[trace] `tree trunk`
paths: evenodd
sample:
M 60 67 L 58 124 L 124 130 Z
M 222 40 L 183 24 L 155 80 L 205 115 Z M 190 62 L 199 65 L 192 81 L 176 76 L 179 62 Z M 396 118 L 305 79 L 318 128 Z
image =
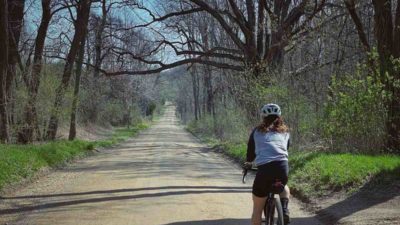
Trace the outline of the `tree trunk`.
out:
M 33 140 L 34 129 L 38 128 L 38 120 L 36 111 L 36 104 L 39 86 L 40 84 L 40 77 L 42 66 L 42 58 L 45 42 L 49 24 L 51 19 L 51 10 L 50 6 L 51 0 L 42 0 L 42 16 L 40 24 L 35 42 L 35 49 L 32 70 L 31 74 L 31 78 L 28 83 L 28 101 L 25 107 L 24 111 L 25 119 L 25 123 L 22 129 L 18 135 L 18 142 L 23 143 L 31 143 Z M 39 130 L 35 131 L 40 134 Z M 40 136 L 36 137 L 40 139 Z
M 194 105 L 194 110 L 195 120 L 197 121 L 199 118 L 198 112 L 199 110 L 199 89 L 197 81 L 197 77 L 196 68 L 194 64 L 193 67 L 191 71 L 192 85 L 193 89 Z
M 380 62 L 380 66 L 381 78 L 384 84 L 387 84 L 387 80 L 385 76 L 385 72 L 392 68 L 393 66 L 390 58 L 392 54 L 393 44 L 393 26 L 391 10 L 391 0 L 372 0 L 375 12 L 374 16 L 375 24 L 375 35 L 377 40 L 378 50 Z
M 102 48 L 103 44 L 102 40 L 102 36 L 105 26 L 107 18 L 107 11 L 106 4 L 106 0 L 103 0 L 102 3 L 102 16 L 100 22 L 100 23 L 95 31 L 95 58 L 93 75 L 95 78 L 99 76 L 100 72 L 100 68 L 102 60 Z
M 395 71 L 395 65 L 393 64 L 392 57 L 399 56 L 400 53 L 396 52 L 397 46 L 400 40 L 396 40 L 398 34 L 398 30 L 394 25 L 392 19 L 392 9 L 391 0 L 372 0 L 375 12 L 374 16 L 375 24 L 375 35 L 377 40 L 380 63 L 380 68 L 381 80 L 384 85 L 386 91 L 393 96 L 386 103 L 388 111 L 386 126 L 388 135 L 388 139 L 386 143 L 386 147 L 393 150 L 400 151 L 400 88 L 395 85 L 396 81 L 400 81 L 399 71 Z M 397 19 L 400 10 L 398 6 L 396 13 L 395 25 L 398 26 L 398 17 Z M 387 74 L 393 79 L 389 79 L 386 75 Z
M 205 99 L 206 111 L 210 116 L 213 112 L 213 100 L 212 79 L 212 71 L 210 65 L 205 65 L 207 66 L 204 66 L 205 71 L 204 78 L 204 82 L 205 94 L 206 92 Z M 204 21 L 201 28 L 202 32 L 201 33 L 201 38 L 204 45 L 205 51 L 209 51 L 210 48 L 208 32 L 208 27 L 204 25 L 206 25 L 206 21 Z M 206 60 L 210 60 L 209 55 L 205 57 Z
M 86 29 L 81 41 L 79 54 L 76 69 L 75 84 L 74 89 L 74 93 L 71 112 L 70 128 L 69 133 L 69 140 L 74 140 L 76 136 L 76 119 L 77 109 L 79 97 L 80 79 L 81 81 L 82 66 L 84 58 L 85 48 L 85 42 L 87 31 Z
M 54 140 L 56 137 L 58 127 L 59 119 L 61 108 L 66 90 L 68 88 L 70 79 L 72 74 L 73 66 L 75 59 L 79 49 L 80 43 L 87 27 L 90 11 L 91 0 L 83 0 L 78 3 L 77 8 L 77 19 L 75 22 L 75 32 L 71 46 L 67 57 L 61 82 L 56 91 L 56 95 L 54 105 L 51 114 L 49 122 L 48 127 L 46 138 L 49 140 Z
M 396 149 L 398 154 L 400 151 L 400 89 L 399 85 L 393 85 L 393 96 L 391 104 L 391 125 L 389 130 L 389 134 L 392 138 L 389 140 L 388 147 L 391 149 Z M 393 51 L 392 53 L 395 58 L 400 58 L 400 1 L 398 0 L 397 3 L 397 7 L 395 17 L 394 36 L 393 45 Z M 400 81 L 400 70 L 396 70 L 393 75 L 396 82 Z
M 8 21 L 8 13 L 7 0 L 0 0 L 0 49 L 2 49 L 0 52 L 0 143 L 9 143 L 9 137 L 8 118 L 7 114 L 6 87 L 7 72 L 8 62 Z
M 388 133 L 389 137 L 387 144 L 387 148 L 396 151 L 398 154 L 400 151 L 400 89 L 399 87 L 395 87 L 393 91 L 393 95 L 390 103 L 389 110 L 389 116 L 387 124 Z M 400 78 L 396 78 L 399 80 Z
M 208 66 L 206 66 L 205 70 L 206 70 L 204 82 L 205 87 L 206 91 L 206 107 L 207 113 L 211 115 L 213 110 L 213 99 L 212 82 L 212 75 L 211 68 Z
M 16 65 L 18 61 L 19 54 L 18 51 L 18 47 L 20 36 L 22 24 L 24 13 L 24 6 L 25 0 L 8 0 L 8 23 L 9 21 L 8 27 L 9 31 L 8 40 L 9 47 L 8 54 L 8 69 L 6 81 L 6 97 L 8 108 L 9 123 L 11 124 L 14 122 L 12 110 L 11 110 L 14 104 L 12 100 L 13 90 L 12 86 L 16 76 Z

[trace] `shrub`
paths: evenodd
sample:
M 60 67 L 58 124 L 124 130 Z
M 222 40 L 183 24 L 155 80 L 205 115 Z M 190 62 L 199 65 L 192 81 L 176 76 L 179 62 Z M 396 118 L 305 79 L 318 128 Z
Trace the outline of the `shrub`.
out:
M 382 148 L 385 137 L 385 124 L 387 111 L 384 102 L 387 96 L 383 88 L 383 84 L 369 75 L 365 76 L 360 68 L 353 76 L 347 75 L 341 78 L 335 77 L 332 79 L 332 83 L 330 87 L 331 94 L 326 105 L 326 112 L 325 118 L 322 122 L 325 134 L 332 142 L 331 149 L 338 151 L 350 151 L 379 152 Z

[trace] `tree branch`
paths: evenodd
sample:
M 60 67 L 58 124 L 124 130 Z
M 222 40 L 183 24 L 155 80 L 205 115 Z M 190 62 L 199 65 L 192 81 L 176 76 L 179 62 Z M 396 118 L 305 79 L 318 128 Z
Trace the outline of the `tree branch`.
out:
M 103 70 L 105 75 L 109 76 L 128 75 L 145 75 L 158 73 L 168 69 L 174 68 L 183 65 L 197 63 L 195 64 L 200 64 L 213 66 L 218 68 L 234 70 L 239 71 L 243 71 L 243 67 L 241 66 L 233 65 L 225 63 L 222 63 L 211 61 L 202 60 L 198 58 L 188 58 L 190 59 L 185 59 L 169 64 L 163 64 L 163 66 L 157 68 L 144 70 L 133 71 L 129 70 L 113 72 L 107 72 Z
M 355 6 L 355 1 L 353 0 L 345 0 L 344 2 L 347 9 L 356 27 L 356 29 L 362 45 L 365 51 L 368 52 L 370 51 L 370 46 L 368 42 L 367 37 L 364 30 L 362 23 L 358 15 L 357 14 Z

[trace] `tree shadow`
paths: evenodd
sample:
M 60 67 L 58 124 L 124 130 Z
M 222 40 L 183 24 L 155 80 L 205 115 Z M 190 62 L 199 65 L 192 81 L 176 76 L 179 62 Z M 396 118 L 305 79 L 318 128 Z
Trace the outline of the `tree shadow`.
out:
M 252 191 L 250 187 L 243 187 L 221 186 L 163 186 L 161 187 L 156 187 L 136 188 L 122 189 L 104 190 L 84 192 L 66 193 L 55 194 L 43 195 L 30 195 L 20 196 L 4 197 L 0 196 L 0 199 L 17 199 L 38 198 L 42 198 L 61 197 L 69 196 L 90 195 L 103 194 L 120 193 L 127 192 L 148 191 L 155 190 L 178 189 L 219 189 L 227 191 L 228 190 L 245 190 L 248 192 Z
M 386 202 L 400 195 L 400 181 L 399 177 L 400 171 L 400 167 L 398 167 L 392 171 L 385 171 L 378 174 L 361 188 L 358 192 L 352 195 L 344 200 L 316 212 L 319 219 L 325 222 L 324 224 L 330 225 L 337 224 L 341 219 L 351 215 L 355 213 L 375 206 L 382 203 Z M 380 217 L 378 211 L 376 216 Z M 372 217 L 375 215 L 371 215 Z M 368 218 L 364 218 L 367 220 Z
M 155 193 L 150 193 L 131 195 L 115 196 L 103 197 L 87 198 L 74 200 L 40 203 L 33 205 L 26 205 L 18 207 L 12 208 L 0 209 L 0 215 L 4 214 L 13 214 L 38 210 L 48 209 L 66 206 L 76 205 L 88 203 L 95 203 L 127 200 L 134 199 L 151 198 L 155 198 L 169 196 L 192 195 L 202 194 L 217 193 L 250 193 L 248 188 L 245 189 L 241 187 L 237 188 L 232 188 L 216 187 L 216 190 L 190 190 L 174 191 Z M 108 190 L 107 193 L 114 193 L 122 190 Z M 200 186 L 201 187 L 193 187 L 194 189 L 199 188 L 205 188 Z M 69 195 L 73 195 L 73 193 L 65 193 Z M 54 196 L 48 195 L 44 197 L 52 197 Z M 82 194 L 81 192 L 77 195 Z M 157 188 L 152 189 L 156 190 Z
M 191 221 L 187 221 L 177 222 L 165 224 L 163 225 L 250 225 L 251 223 L 250 217 L 249 219 L 243 219 L 227 218 L 225 219 L 207 220 Z M 319 223 L 315 218 L 311 217 L 307 217 L 305 218 L 292 218 L 290 225 L 318 225 L 323 223 Z

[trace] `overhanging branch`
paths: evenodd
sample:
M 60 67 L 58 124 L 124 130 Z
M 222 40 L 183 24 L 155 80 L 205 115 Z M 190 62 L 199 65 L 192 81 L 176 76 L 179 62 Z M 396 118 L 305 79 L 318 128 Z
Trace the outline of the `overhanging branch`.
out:
M 188 58 L 190 59 L 185 59 L 169 64 L 164 64 L 161 66 L 157 68 L 145 70 L 132 71 L 130 70 L 111 72 L 109 72 L 102 70 L 104 74 L 108 76 L 129 75 L 147 75 L 152 74 L 159 73 L 165 70 L 171 69 L 182 65 L 191 64 L 199 64 L 208 65 L 223 69 L 228 69 L 238 71 L 242 71 L 245 69 L 241 66 L 228 64 L 226 63 L 203 60 L 198 58 Z

